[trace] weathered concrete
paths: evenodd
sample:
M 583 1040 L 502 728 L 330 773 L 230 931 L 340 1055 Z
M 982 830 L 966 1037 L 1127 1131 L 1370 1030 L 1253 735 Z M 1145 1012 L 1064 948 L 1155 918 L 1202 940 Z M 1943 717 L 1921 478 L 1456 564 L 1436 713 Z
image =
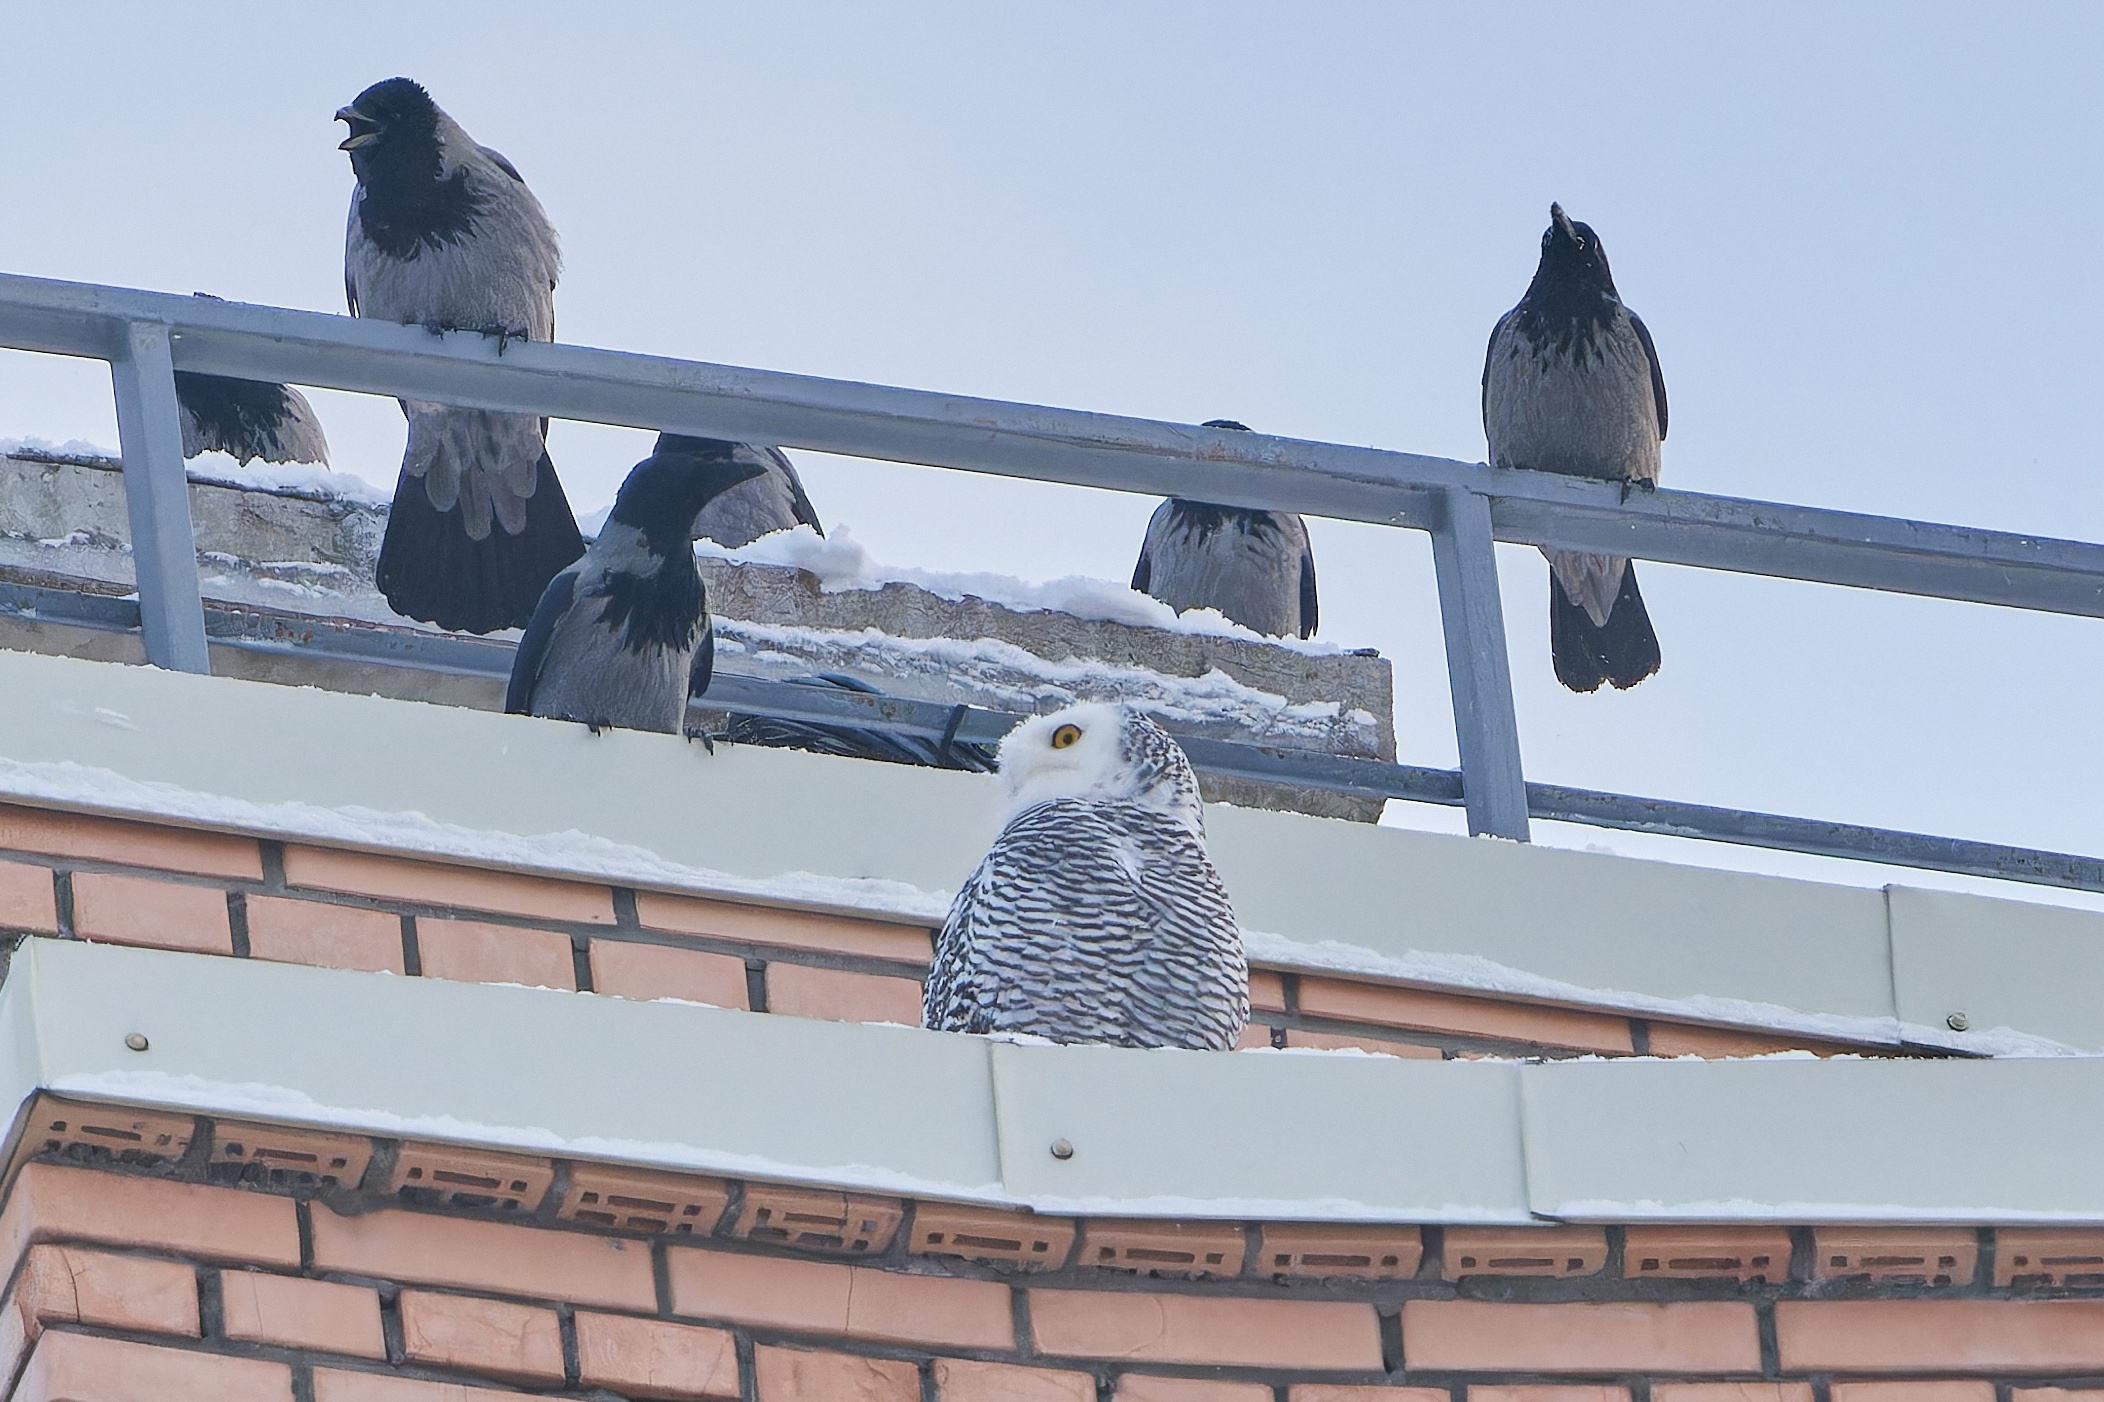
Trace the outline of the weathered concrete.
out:
M 790 567 L 702 558 L 719 633 L 719 664 L 727 670 L 781 677 L 844 671 L 893 694 L 1040 714 L 1078 700 L 1126 700 L 1160 712 L 1191 733 L 1367 758 L 1395 758 L 1390 665 L 1373 653 L 1312 654 L 1251 639 L 1187 633 L 1008 607 L 975 597 L 951 600 L 909 584 L 826 593 L 813 575 Z M 206 598 L 273 614 L 348 621 L 388 630 L 426 630 L 393 614 L 371 585 L 386 509 L 312 493 L 192 482 L 191 503 Z M 0 457 L 0 580 L 121 596 L 134 589 L 119 463 L 105 459 Z M 292 653 L 264 653 L 214 646 L 213 670 L 227 675 L 490 709 L 501 706 L 503 688 L 485 679 Z M 136 638 L 0 614 L 0 647 L 111 660 L 139 661 Z M 1379 801 L 1230 780 L 1206 780 L 1208 799 L 1374 821 Z

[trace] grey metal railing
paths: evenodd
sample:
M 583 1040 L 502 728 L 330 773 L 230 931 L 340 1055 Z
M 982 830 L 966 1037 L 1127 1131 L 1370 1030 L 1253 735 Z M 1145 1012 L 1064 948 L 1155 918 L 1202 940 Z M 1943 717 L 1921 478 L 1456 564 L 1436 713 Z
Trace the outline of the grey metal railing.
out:
M 511 341 L 316 313 L 0 274 L 0 347 L 103 359 L 113 367 L 147 657 L 159 665 L 206 671 L 205 625 L 190 537 L 172 378 L 175 368 L 679 432 L 1156 495 L 1173 495 L 1425 530 L 1432 540 L 1457 735 L 1460 797 L 1471 832 L 1526 840 L 1531 815 L 2104 890 L 2090 858 L 1528 784 L 1524 778 L 1493 544 L 1497 541 L 1611 553 L 1675 564 L 2104 618 L 2104 545 L 1665 490 L 1629 496 L 1610 484 L 1410 454 L 560 345 Z M 1366 791 L 1392 792 L 1392 774 Z M 1293 761 L 1311 772 L 1320 756 Z

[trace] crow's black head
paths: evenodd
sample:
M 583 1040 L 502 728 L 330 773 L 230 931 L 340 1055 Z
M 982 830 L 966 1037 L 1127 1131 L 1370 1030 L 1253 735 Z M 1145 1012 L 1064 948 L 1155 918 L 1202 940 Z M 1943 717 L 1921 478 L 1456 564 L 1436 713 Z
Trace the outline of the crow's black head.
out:
M 753 450 L 727 441 L 663 434 L 652 455 L 634 468 L 618 494 L 610 519 L 642 531 L 647 548 L 655 555 L 670 555 L 690 548 L 696 516 L 721 493 L 767 472 L 766 461 Z
M 1614 284 L 1606 256 L 1597 235 L 1588 224 L 1571 222 L 1558 204 L 1552 203 L 1550 208 L 1551 222 L 1541 239 L 1541 256 L 1534 282 L 1534 290 L 1549 287 L 1578 289 L 1596 295 L 1615 296 Z
M 1201 426 L 1209 428 L 1241 431 L 1246 432 L 1250 431 L 1247 425 L 1230 419 L 1217 419 L 1204 422 Z
M 442 114 L 423 87 L 407 78 L 393 78 L 371 86 L 334 115 L 350 129 L 340 148 L 347 151 L 360 185 L 359 221 L 366 238 L 390 257 L 413 260 L 421 250 L 460 240 L 470 229 L 480 205 L 462 168 L 443 178 L 439 123 Z

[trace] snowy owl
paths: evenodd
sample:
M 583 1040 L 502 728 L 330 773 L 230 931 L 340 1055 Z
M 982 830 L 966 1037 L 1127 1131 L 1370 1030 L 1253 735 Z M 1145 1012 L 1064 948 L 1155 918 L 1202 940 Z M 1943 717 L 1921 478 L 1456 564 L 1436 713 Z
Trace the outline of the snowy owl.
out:
M 1002 741 L 998 764 L 1011 801 L 1006 826 L 956 897 L 938 940 L 924 999 L 924 1025 L 945 1031 L 1030 1033 L 1059 1042 L 1222 1050 L 1234 1048 L 1249 1016 L 1244 946 L 1226 893 L 1206 850 L 1197 778 L 1180 747 L 1152 721 L 1122 706 L 1090 703 L 1026 721 Z

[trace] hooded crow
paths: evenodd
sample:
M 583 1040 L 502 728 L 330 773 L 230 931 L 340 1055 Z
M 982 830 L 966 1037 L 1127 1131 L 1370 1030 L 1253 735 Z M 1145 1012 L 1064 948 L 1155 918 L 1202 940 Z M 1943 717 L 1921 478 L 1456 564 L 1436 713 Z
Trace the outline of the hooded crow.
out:
M 765 535 L 807 524 L 821 538 L 825 533 L 791 460 L 777 447 L 754 447 L 750 450 L 766 459 L 768 471 L 725 492 L 705 508 L 696 523 L 696 538 L 707 538 L 728 549 L 740 549 Z
M 507 712 L 669 733 L 681 732 L 688 696 L 706 691 L 713 665 L 713 633 L 701 574 L 692 547 L 697 518 L 718 495 L 767 471 L 767 458 L 757 450 L 724 441 L 663 434 L 651 455 L 631 471 L 602 530 L 582 559 L 557 574 L 548 584 L 517 648 L 506 699 Z
M 1489 341 L 1482 384 L 1482 411 L 1491 464 L 1656 487 L 1668 417 L 1666 391 L 1655 346 L 1643 322 L 1620 301 L 1597 234 L 1552 203 L 1537 272 L 1521 301 L 1498 321 Z M 1659 670 L 1660 648 L 1637 585 L 1633 563 L 1621 557 L 1543 550 L 1551 565 L 1551 642 L 1558 681 L 1573 691 L 1590 694 L 1604 682 L 1627 689 Z
M 347 295 L 352 315 L 537 341 L 554 339 L 553 290 L 561 266 L 556 235 L 540 205 L 509 160 L 472 140 L 416 82 L 397 77 L 374 85 L 335 114 L 350 130 L 343 143 L 357 178 L 348 220 L 345 269 Z M 408 441 L 378 565 L 378 586 L 396 612 L 448 628 L 480 633 L 526 623 L 551 576 L 583 552 L 583 543 L 545 448 L 544 418 L 407 400 Z
M 179 371 L 175 376 L 185 459 L 213 451 L 225 452 L 243 465 L 258 458 L 267 463 L 329 463 L 326 438 L 311 405 L 300 392 L 286 385 Z
M 1231 620 L 1264 635 L 1310 637 L 1319 625 L 1315 571 L 1307 529 L 1299 515 L 1171 498 L 1158 507 L 1150 521 L 1130 586 L 1178 610 L 1214 608 Z M 1207 421 L 1203 427 L 1247 431 L 1247 426 L 1229 419 Z

